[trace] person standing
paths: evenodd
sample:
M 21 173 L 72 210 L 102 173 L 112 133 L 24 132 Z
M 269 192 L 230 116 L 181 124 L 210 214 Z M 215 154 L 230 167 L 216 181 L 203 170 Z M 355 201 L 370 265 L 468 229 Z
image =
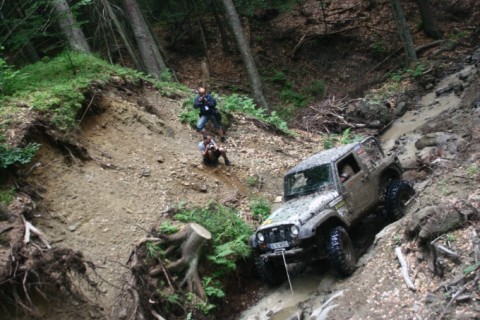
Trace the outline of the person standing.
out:
M 197 123 L 197 131 L 205 134 L 205 127 L 208 121 L 211 121 L 218 132 L 221 141 L 224 142 L 225 141 L 224 130 L 217 116 L 219 112 L 216 108 L 217 103 L 214 97 L 206 92 L 206 89 L 203 87 L 198 87 L 198 94 L 195 98 L 194 103 L 194 108 L 200 110 L 200 117 Z
M 203 159 L 203 162 L 210 165 L 214 165 L 218 164 L 218 160 L 221 155 L 224 159 L 226 165 L 230 167 L 231 163 L 227 157 L 226 152 L 223 148 L 218 147 L 214 141 L 209 134 L 203 135 L 203 140 L 199 143 L 198 147 Z

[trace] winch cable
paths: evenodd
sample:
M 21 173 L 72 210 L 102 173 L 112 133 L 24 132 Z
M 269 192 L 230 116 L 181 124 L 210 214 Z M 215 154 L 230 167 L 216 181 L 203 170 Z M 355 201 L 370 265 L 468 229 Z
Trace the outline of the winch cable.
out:
M 290 288 L 292 296 L 294 294 L 292 284 L 290 278 L 286 261 L 285 254 L 285 249 L 283 249 L 281 250 L 284 264 L 286 273 Z

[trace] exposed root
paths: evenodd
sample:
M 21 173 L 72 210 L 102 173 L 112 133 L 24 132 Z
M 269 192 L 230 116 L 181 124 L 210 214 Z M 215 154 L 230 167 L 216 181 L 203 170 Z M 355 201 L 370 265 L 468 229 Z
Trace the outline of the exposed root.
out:
M 185 306 L 179 301 L 174 306 L 174 310 L 166 308 L 166 297 L 178 295 L 185 286 L 188 293 L 192 293 L 202 302 L 206 297 L 198 270 L 202 249 L 211 236 L 210 232 L 198 224 L 190 223 L 184 227 L 181 231 L 169 236 L 151 237 L 140 240 L 131 253 L 127 263 L 130 269 L 125 276 L 124 288 L 118 302 L 112 311 L 112 316 L 124 319 L 132 319 L 139 320 L 147 318 L 163 319 L 162 313 L 169 312 L 169 317 L 173 314 L 183 317 L 185 313 Z M 159 250 L 160 246 L 168 246 L 163 252 L 162 256 L 158 255 L 152 255 L 152 250 Z M 169 263 L 164 263 L 164 259 L 168 259 Z
M 2 256 L 0 268 L 0 310 L 5 314 L 23 314 L 29 317 L 41 317 L 37 309 L 39 301 L 47 302 L 58 297 L 71 297 L 76 301 L 84 303 L 87 299 L 74 280 L 78 278 L 83 279 L 90 288 L 96 287 L 96 283 L 89 279 L 87 275 L 87 269 L 95 270 L 95 266 L 90 262 L 86 261 L 81 252 L 63 248 L 52 248 L 44 233 L 30 222 L 26 220 L 25 215 L 29 215 L 35 208 L 35 204 L 28 195 L 20 192 L 16 197 L 9 209 L 10 220 L 1 222 L 0 228 L 4 233 L 3 242 L 0 247 Z M 33 236 L 37 237 L 41 243 L 36 243 Z M 8 244 L 7 249 L 4 244 Z
M 27 245 L 30 241 L 30 234 L 32 233 L 37 235 L 42 242 L 47 248 L 47 249 L 51 249 L 51 247 L 49 243 L 46 238 L 45 234 L 42 231 L 35 227 L 29 222 L 25 219 L 23 215 L 22 214 L 22 219 L 24 223 L 25 227 L 25 233 L 23 243 Z

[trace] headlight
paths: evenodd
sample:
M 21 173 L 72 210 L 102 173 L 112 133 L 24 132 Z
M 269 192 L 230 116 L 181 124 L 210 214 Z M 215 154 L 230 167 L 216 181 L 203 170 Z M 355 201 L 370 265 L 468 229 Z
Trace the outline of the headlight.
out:
M 257 234 L 257 238 L 260 242 L 264 242 L 265 239 L 263 233 L 259 232 Z
M 292 225 L 290 231 L 291 229 L 291 233 L 293 237 L 297 237 L 299 233 L 299 230 L 297 226 L 296 225 Z

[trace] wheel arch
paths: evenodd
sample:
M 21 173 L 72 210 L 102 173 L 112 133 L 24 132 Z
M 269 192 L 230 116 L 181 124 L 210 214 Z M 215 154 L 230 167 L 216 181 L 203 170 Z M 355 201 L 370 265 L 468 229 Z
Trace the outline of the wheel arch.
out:
M 340 226 L 347 230 L 348 230 L 348 227 L 346 222 L 341 219 L 337 216 L 330 216 L 329 218 L 324 221 L 315 228 L 316 232 L 315 232 L 317 236 L 323 234 L 323 235 L 327 234 L 330 230 L 338 226 Z
M 390 166 L 383 171 L 380 177 L 378 187 L 379 185 L 379 194 L 383 194 L 387 188 L 390 183 L 394 180 L 398 180 L 401 178 L 402 172 L 400 169 L 395 166 Z

